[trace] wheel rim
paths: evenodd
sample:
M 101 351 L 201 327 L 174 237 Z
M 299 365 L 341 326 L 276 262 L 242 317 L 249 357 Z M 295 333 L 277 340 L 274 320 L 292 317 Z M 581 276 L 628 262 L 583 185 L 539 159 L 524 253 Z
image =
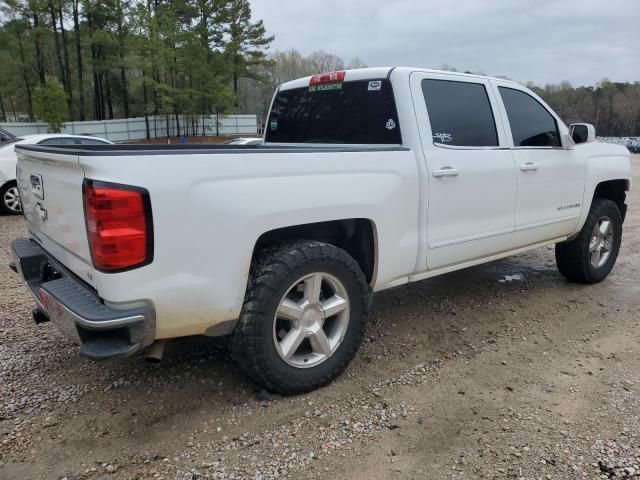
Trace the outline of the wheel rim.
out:
M 595 268 L 600 268 L 605 265 L 610 257 L 613 247 L 614 236 L 613 223 L 609 217 L 605 216 L 600 219 L 595 225 L 593 229 L 589 246 L 589 253 L 591 265 Z
M 5 193 L 3 199 L 4 203 L 8 209 L 12 211 L 17 213 L 22 211 L 20 200 L 19 192 L 17 187 L 10 187 Z
M 299 368 L 307 368 L 317 366 L 331 357 L 342 343 L 348 327 L 350 316 L 349 302 L 346 287 L 336 278 L 330 274 L 317 272 L 302 277 L 292 284 L 280 301 L 273 322 L 273 338 L 277 352 L 283 361 L 292 366 Z

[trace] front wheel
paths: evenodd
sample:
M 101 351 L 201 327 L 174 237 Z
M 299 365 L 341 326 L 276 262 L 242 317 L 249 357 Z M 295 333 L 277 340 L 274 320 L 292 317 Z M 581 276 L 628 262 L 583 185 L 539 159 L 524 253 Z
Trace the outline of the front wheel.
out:
M 366 315 L 369 309 L 369 289 L 364 276 L 356 261 L 343 250 L 325 243 L 314 241 L 300 241 L 271 248 L 259 255 L 254 265 L 242 312 L 231 342 L 232 356 L 244 371 L 270 390 L 285 394 L 306 392 L 328 384 L 344 370 L 353 358 L 363 339 Z
M 556 263 L 561 274 L 571 281 L 590 284 L 602 281 L 611 271 L 616 261 L 619 251 L 622 235 L 622 218 L 618 207 L 615 202 L 607 199 L 596 198 L 593 202 L 588 216 L 582 229 L 579 234 L 574 240 L 557 244 L 555 249 Z
M 0 212 L 17 215 L 22 214 L 22 210 L 18 188 L 15 182 L 9 182 L 0 188 Z

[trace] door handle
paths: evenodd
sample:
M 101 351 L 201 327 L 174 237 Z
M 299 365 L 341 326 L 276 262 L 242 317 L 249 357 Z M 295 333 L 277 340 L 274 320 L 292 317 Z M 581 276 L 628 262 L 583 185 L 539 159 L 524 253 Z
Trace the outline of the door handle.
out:
M 526 162 L 520 166 L 520 170 L 524 172 L 525 171 L 536 171 L 538 170 L 538 166 L 536 163 L 532 162 Z
M 438 170 L 433 171 L 432 174 L 433 177 L 459 176 L 459 171 L 456 169 L 452 167 L 446 166 L 447 167 L 442 167 Z

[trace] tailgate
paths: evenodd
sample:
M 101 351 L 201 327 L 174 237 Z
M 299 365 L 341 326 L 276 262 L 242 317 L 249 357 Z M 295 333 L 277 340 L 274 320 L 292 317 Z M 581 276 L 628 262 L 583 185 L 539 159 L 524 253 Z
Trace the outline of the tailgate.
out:
M 24 213 L 30 234 L 46 251 L 83 280 L 94 286 L 93 277 L 93 270 L 86 231 L 82 191 L 84 173 L 79 164 L 78 156 L 71 152 L 65 153 L 63 149 L 31 146 L 16 146 L 16 152 L 18 157 L 17 172 L 17 180 Z

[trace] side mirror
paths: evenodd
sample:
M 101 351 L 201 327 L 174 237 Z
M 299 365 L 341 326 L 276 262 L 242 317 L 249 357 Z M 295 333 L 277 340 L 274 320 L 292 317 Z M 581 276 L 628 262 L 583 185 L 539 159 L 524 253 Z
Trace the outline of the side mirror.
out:
M 575 144 L 580 144 L 592 142 L 595 140 L 595 128 L 593 125 L 585 123 L 570 124 L 570 134 L 572 139 Z

